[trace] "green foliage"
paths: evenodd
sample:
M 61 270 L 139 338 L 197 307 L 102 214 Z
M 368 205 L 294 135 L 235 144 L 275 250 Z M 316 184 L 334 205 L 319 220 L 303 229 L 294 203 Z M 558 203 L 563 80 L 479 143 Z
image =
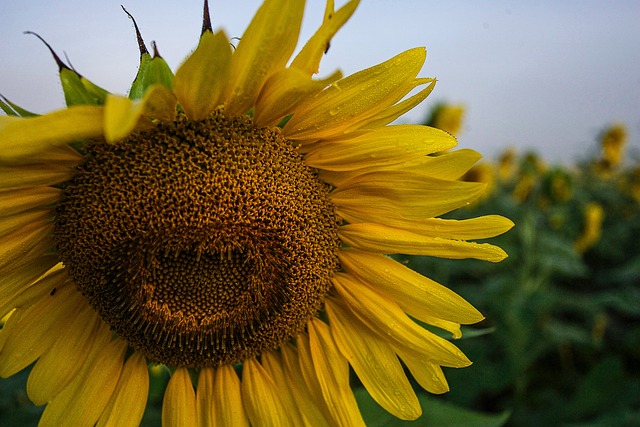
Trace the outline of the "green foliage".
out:
M 423 393 L 418 397 L 424 414 L 416 421 L 406 421 L 400 420 L 390 414 L 376 403 L 364 389 L 359 388 L 354 392 L 367 427 L 394 427 L 407 426 L 418 427 L 422 426 L 435 427 L 455 427 L 459 426 L 472 427 L 502 427 L 510 416 L 508 411 L 493 415 L 475 412 L 429 396 Z
M 480 331 L 494 330 L 457 343 L 475 364 L 463 370 L 445 370 L 452 390 L 441 400 L 486 414 L 512 411 L 507 426 L 640 426 L 640 246 L 640 202 L 630 185 L 636 173 L 633 168 L 601 169 L 596 158 L 571 168 L 563 166 L 547 169 L 533 155 L 522 157 L 511 177 L 498 177 L 497 166 L 491 194 L 468 209 L 456 212 L 452 217 L 465 218 L 486 214 L 501 214 L 513 220 L 517 227 L 492 241 L 507 251 L 509 258 L 498 265 L 473 260 L 453 261 L 420 257 L 406 257 L 410 267 L 445 284 L 466 298 L 485 314 L 486 320 L 477 326 Z M 590 230 L 593 238 L 585 240 L 585 230 Z M 580 247 L 579 240 L 590 243 Z M 586 212 L 599 212 L 591 217 Z
M 30 369 L 18 373 L 15 375 L 0 381 L 0 425 L 5 426 L 36 426 L 43 411 L 43 407 L 37 407 L 32 404 L 27 395 L 26 390 L 26 383 Z

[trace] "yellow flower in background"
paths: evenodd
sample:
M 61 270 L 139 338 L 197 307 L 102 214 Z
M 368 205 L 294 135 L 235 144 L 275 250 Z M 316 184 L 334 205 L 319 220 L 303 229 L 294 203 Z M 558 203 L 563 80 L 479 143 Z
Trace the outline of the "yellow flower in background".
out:
M 517 170 L 517 163 L 516 165 L 517 155 L 515 149 L 509 148 L 502 153 L 499 157 L 498 162 L 498 176 L 500 180 L 504 182 L 510 180 L 515 174 Z
M 571 198 L 572 194 L 572 189 L 570 179 L 570 175 L 565 172 L 560 170 L 556 170 L 551 173 L 549 179 L 550 181 L 548 190 L 549 194 L 554 202 L 566 202 Z
M 640 202 L 640 164 L 630 169 L 627 174 L 623 178 L 622 186 L 625 192 L 635 199 L 636 201 Z
M 510 220 L 494 215 L 459 221 L 437 218 L 480 197 L 485 185 L 459 180 L 480 157 L 469 149 L 431 156 L 457 145 L 453 136 L 426 126 L 389 124 L 422 101 L 431 91 L 436 80 L 419 77 L 426 51 L 418 47 L 343 79 L 339 72 L 320 80 L 312 78 L 331 38 L 353 13 L 359 1 L 350 1 L 337 11 L 329 0 L 322 24 L 293 59 L 304 8 L 303 1 L 266 0 L 233 50 L 224 31 L 212 32 L 207 13 L 198 46 L 173 75 L 162 59 L 148 55 L 141 40 L 142 62 L 129 98 L 108 93 L 58 61 L 68 108 L 36 117 L 6 100 L 0 104 L 9 116 L 0 116 L 0 317 L 11 314 L 0 333 L 0 375 L 6 378 L 33 364 L 26 390 L 35 405 L 46 405 L 40 425 L 138 425 L 145 410 L 150 365 L 165 365 L 172 370 L 162 409 L 163 425 L 364 425 L 349 383 L 349 364 L 374 399 L 385 409 L 400 419 L 416 419 L 422 411 L 400 360 L 422 387 L 435 394 L 449 390 L 441 367 L 465 367 L 471 362 L 450 342 L 420 327 L 411 317 L 460 336 L 460 324 L 478 323 L 483 316 L 460 296 L 385 255 L 407 254 L 500 261 L 507 255 L 498 247 L 471 242 L 500 234 L 513 227 Z
M 511 194 L 518 203 L 522 203 L 528 199 L 533 191 L 538 185 L 544 173 L 547 169 L 547 166 L 542 158 L 534 152 L 527 152 L 521 159 L 518 166 L 518 172 L 519 172 L 515 186 Z
M 623 159 L 624 149 L 626 144 L 627 134 L 626 128 L 621 122 L 610 126 L 603 134 L 601 138 L 602 161 L 607 165 L 607 168 L 613 168 L 619 165 Z
M 512 192 L 512 196 L 516 202 L 521 203 L 525 202 L 529 197 L 534 188 L 537 183 L 537 179 L 536 175 L 530 172 L 525 172 L 527 173 L 522 174 L 516 184 Z
M 538 207 L 543 211 L 547 211 L 561 205 L 565 204 L 571 200 L 573 192 L 573 178 L 571 174 L 567 169 L 560 167 L 553 167 L 542 175 L 540 192 L 538 196 Z M 561 223 L 556 220 L 551 221 L 552 228 L 557 229 Z
M 455 136 L 461 131 L 465 110 L 464 106 L 460 105 L 454 105 L 443 103 L 435 106 L 428 121 L 428 125 L 445 131 Z
M 575 250 L 579 253 L 583 253 L 596 244 L 600 239 L 601 235 L 602 223 L 605 215 L 603 207 L 599 203 L 591 202 L 586 205 L 583 212 L 584 216 L 584 225 L 582 234 L 578 237 L 574 243 Z
M 496 183 L 495 170 L 494 166 L 486 162 L 480 162 L 473 166 L 463 177 L 464 180 L 470 182 L 475 182 L 484 183 L 486 186 L 484 193 L 475 201 L 478 202 L 489 197 L 493 193 Z
M 530 151 L 530 152 L 525 153 L 520 166 L 520 171 L 530 172 L 535 175 L 541 175 L 549 169 L 545 161 L 535 152 Z

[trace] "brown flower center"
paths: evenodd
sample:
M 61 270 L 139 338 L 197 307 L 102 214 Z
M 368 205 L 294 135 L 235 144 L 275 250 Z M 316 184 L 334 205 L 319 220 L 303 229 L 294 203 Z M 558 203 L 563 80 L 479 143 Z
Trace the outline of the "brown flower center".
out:
M 117 144 L 93 143 L 86 148 L 86 159 L 67 186 L 57 213 L 55 233 L 59 255 L 82 293 L 111 329 L 152 360 L 174 366 L 201 367 L 237 362 L 278 346 L 297 335 L 320 308 L 337 265 L 336 253 L 339 243 L 337 232 L 339 220 L 328 197 L 328 189 L 304 163 L 302 157 L 276 129 L 257 128 L 248 117 L 229 119 L 218 111 L 206 120 L 194 123 L 180 116 L 175 122 L 160 124 L 151 131 L 136 134 Z

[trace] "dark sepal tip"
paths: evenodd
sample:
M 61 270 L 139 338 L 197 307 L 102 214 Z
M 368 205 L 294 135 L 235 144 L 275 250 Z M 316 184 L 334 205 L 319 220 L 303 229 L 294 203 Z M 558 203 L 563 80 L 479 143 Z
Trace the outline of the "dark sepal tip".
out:
M 149 53 L 146 47 L 140 31 L 136 21 L 134 17 L 129 13 L 123 5 L 120 6 L 123 10 L 133 22 L 136 33 L 137 40 L 139 48 L 140 54 L 142 56 Z
M 153 54 L 153 58 L 159 57 L 160 59 L 161 57 L 161 56 L 158 50 L 157 45 L 155 41 L 152 41 Z
M 206 31 L 213 32 L 210 15 L 209 9 L 208 0 L 204 0 L 203 21 L 202 30 L 201 34 L 202 36 Z
M 39 40 L 43 42 L 50 52 L 59 68 L 59 72 L 65 69 L 70 69 L 70 67 L 65 64 L 60 58 L 50 45 L 38 34 L 34 32 L 30 31 L 24 31 L 24 34 L 27 34 L 36 36 Z

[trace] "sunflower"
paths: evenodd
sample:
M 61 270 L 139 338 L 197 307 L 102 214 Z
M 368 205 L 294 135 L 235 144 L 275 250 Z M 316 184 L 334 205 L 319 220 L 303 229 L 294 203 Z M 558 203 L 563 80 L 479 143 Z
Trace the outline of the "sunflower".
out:
M 507 255 L 494 245 L 471 242 L 503 233 L 514 224 L 497 215 L 458 221 L 439 218 L 442 214 L 467 204 L 481 194 L 485 185 L 457 180 L 480 158 L 471 150 L 450 151 L 457 141 L 446 133 L 430 127 L 390 123 L 422 101 L 431 91 L 436 80 L 417 77 L 425 59 L 424 48 L 412 49 L 344 79 L 338 71 L 325 79 L 313 79 L 331 38 L 353 13 L 359 1 L 352 0 L 336 11 L 329 0 L 322 25 L 293 58 L 305 3 L 298 0 L 266 0 L 235 47 L 223 31 L 212 32 L 206 1 L 203 31 L 197 47 L 173 75 L 160 56 L 151 57 L 138 33 L 142 62 L 128 97 L 107 93 L 57 59 L 68 108 L 35 116 L 3 98 L 1 105 L 8 115 L 0 117 L 0 317 L 9 316 L 0 334 L 0 375 L 6 378 L 32 365 L 26 392 L 35 405 L 46 405 L 40 421 L 42 426 L 136 426 L 143 417 L 149 389 L 149 370 L 161 364 L 172 372 L 163 398 L 162 425 L 364 425 L 350 385 L 350 366 L 377 403 L 402 420 L 420 417 L 421 408 L 400 361 L 423 388 L 437 394 L 448 390 L 442 367 L 464 367 L 471 363 L 454 344 L 420 325 L 417 320 L 460 336 L 460 324 L 476 323 L 484 317 L 460 296 L 394 260 L 389 253 L 499 261 Z

